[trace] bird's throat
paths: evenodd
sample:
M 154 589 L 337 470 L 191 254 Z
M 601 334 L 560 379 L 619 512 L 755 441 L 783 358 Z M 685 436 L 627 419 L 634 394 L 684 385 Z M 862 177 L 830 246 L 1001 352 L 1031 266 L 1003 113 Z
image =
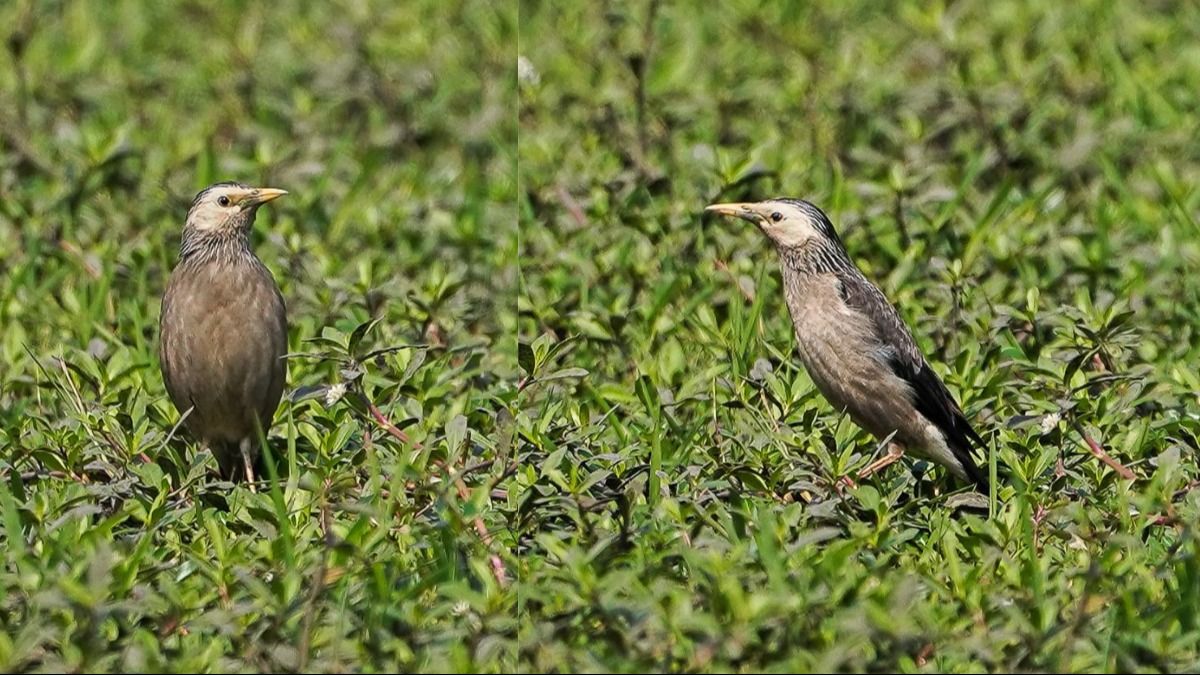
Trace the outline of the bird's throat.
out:
M 247 232 L 244 228 L 234 228 L 218 231 L 203 231 L 187 227 L 184 232 L 180 249 L 180 261 L 192 264 L 201 264 L 220 261 L 233 262 L 244 259 L 254 259 Z

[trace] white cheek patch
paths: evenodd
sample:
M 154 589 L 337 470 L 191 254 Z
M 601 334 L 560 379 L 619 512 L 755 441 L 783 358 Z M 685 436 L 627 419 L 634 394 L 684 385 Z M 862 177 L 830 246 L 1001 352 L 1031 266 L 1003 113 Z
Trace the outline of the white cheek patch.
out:
M 192 214 L 191 222 L 198 230 L 205 231 L 217 229 L 229 216 L 230 209 L 221 207 L 215 204 L 206 203 L 199 206 L 196 211 Z
M 788 247 L 801 246 L 817 236 L 816 230 L 806 222 L 799 222 L 795 220 L 786 220 L 778 225 L 767 225 L 765 229 L 772 238 L 780 245 Z

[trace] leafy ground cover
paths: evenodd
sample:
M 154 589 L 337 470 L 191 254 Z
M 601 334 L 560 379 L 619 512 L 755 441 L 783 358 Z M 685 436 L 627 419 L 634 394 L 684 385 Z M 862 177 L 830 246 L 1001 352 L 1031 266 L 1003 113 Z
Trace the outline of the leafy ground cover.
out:
M 84 2 L 5 2 L 0 12 L 0 296 L 0 551 L 0 670 L 14 671 L 507 671 L 516 663 L 515 565 L 509 519 L 517 501 L 511 481 L 515 385 L 515 75 L 516 8 L 467 2 L 241 3 Z M 158 304 L 191 197 L 209 182 L 231 179 L 286 188 L 290 194 L 259 214 L 254 246 L 280 282 L 291 315 L 289 390 L 270 438 L 279 478 L 257 493 L 215 481 L 213 460 L 172 429 L 178 417 L 164 393 L 156 358 Z M 402 441 L 388 429 L 400 429 L 420 447 Z
M 559 3 L 521 2 L 519 141 L 521 404 L 519 427 L 519 661 L 525 671 L 1164 671 L 1198 666 L 1197 467 L 1200 190 L 1197 133 L 1200 10 L 1184 2 L 724 2 L 704 6 L 664 2 Z M 877 454 L 874 442 L 828 408 L 791 357 L 792 338 L 772 253 L 753 227 L 701 216 L 706 203 L 777 196 L 807 196 L 828 210 L 853 257 L 899 306 L 939 371 L 990 443 L 989 466 L 1001 476 L 986 514 L 955 508 L 953 487 L 941 471 L 910 460 L 840 495 L 833 485 Z M 1133 475 L 1129 480 L 1090 449 L 1088 439 Z

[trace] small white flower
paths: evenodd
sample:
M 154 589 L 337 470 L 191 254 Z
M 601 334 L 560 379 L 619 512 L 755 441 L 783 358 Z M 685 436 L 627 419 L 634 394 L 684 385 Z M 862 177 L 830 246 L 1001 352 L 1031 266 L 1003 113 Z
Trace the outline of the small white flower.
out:
M 540 75 L 533 65 L 524 55 L 518 57 L 517 66 L 518 74 L 518 78 L 521 83 L 532 85 L 537 85 L 540 81 Z
M 453 607 L 452 611 L 455 616 L 463 616 L 470 612 L 470 608 L 469 604 L 465 601 L 458 601 Z
M 325 396 L 325 406 L 330 407 L 344 396 L 347 390 L 347 385 L 344 383 L 339 383 L 330 387 Z
M 1057 426 L 1061 420 L 1061 414 L 1057 413 L 1053 413 L 1044 416 L 1041 421 L 1040 428 L 1043 434 L 1047 433 L 1057 427 Z

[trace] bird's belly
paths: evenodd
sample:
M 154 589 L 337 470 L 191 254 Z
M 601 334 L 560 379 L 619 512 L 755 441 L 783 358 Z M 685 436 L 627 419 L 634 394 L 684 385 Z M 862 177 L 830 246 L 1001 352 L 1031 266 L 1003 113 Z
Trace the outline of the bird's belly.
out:
M 881 440 L 894 433 L 894 440 L 904 441 L 919 430 L 921 421 L 911 401 L 912 392 L 908 384 L 896 375 L 887 362 L 886 348 L 844 304 L 836 288 L 831 285 L 823 297 L 820 288 L 811 290 L 804 299 L 815 306 L 793 306 L 798 355 L 815 386 L 833 407 L 848 414 L 853 421 Z
M 217 311 L 193 323 L 178 328 L 177 343 L 179 347 L 174 354 L 176 379 L 186 379 L 187 403 L 195 407 L 192 413 L 210 436 L 234 441 L 250 431 L 248 427 L 264 406 L 270 384 L 277 376 L 276 372 L 282 367 L 282 351 L 272 344 L 271 337 L 244 312 L 230 307 L 230 311 Z
M 268 424 L 278 405 L 285 375 L 286 325 L 283 321 L 283 308 L 273 292 L 248 291 L 235 301 L 210 295 L 191 295 L 191 288 L 183 288 L 172 300 L 163 328 L 163 355 L 169 393 L 181 412 L 189 411 L 186 425 L 201 437 L 218 441 L 236 441 L 253 434 L 256 421 Z M 201 285 L 193 292 L 202 293 L 206 290 Z
M 910 415 L 911 403 L 909 386 L 892 373 L 886 365 L 876 360 L 870 353 L 871 345 L 857 344 L 852 340 L 809 343 L 800 349 L 801 359 L 814 385 L 834 407 L 849 414 L 854 421 L 876 435 L 887 435 L 896 429 L 900 420 Z

